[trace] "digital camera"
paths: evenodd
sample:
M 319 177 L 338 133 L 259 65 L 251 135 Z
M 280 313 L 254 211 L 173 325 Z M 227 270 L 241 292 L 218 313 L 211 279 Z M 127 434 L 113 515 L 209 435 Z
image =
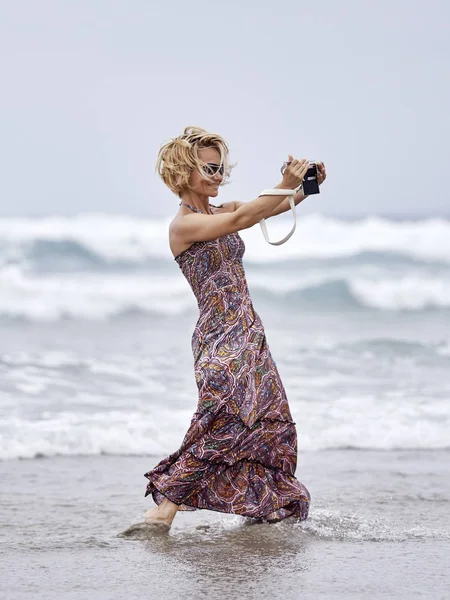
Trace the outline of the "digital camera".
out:
M 310 164 L 302 183 L 302 187 L 304 195 L 309 195 L 316 194 L 320 193 L 320 190 L 317 178 L 317 166 L 315 162 L 310 162 Z M 289 163 L 285 162 L 281 169 L 281 173 L 284 174 L 284 172 Z

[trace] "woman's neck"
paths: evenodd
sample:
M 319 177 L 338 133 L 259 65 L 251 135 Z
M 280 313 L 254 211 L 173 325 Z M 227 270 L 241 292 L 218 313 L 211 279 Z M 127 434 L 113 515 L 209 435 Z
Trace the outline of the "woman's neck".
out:
M 181 195 L 180 199 L 182 203 L 187 204 L 199 209 L 203 212 L 207 214 L 211 212 L 209 205 L 209 197 L 200 195 L 196 193 L 190 191 L 186 191 Z

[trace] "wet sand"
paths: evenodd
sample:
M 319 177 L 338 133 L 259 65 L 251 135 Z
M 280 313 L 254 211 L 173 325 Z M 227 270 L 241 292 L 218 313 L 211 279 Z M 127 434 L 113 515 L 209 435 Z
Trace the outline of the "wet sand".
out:
M 0 559 L 2 599 L 15 600 L 158 598 L 173 599 L 221 598 L 276 599 L 449 598 L 450 528 L 448 518 L 450 503 L 450 452 L 378 452 L 343 450 L 303 453 L 297 473 L 312 492 L 311 514 L 307 522 L 251 525 L 244 518 L 205 511 L 179 513 L 169 534 L 153 534 L 144 539 L 122 538 L 119 534 L 132 524 L 140 522 L 151 501 L 144 497 L 146 481 L 143 475 L 160 457 L 120 456 L 60 457 L 0 462 L 1 489 L 0 502 Z

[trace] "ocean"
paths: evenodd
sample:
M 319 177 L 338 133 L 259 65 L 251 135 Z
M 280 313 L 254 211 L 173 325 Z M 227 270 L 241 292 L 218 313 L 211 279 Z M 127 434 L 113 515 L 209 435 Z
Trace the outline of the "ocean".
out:
M 450 221 L 444 218 L 392 219 L 373 216 L 349 220 L 319 215 L 300 217 L 295 237 L 277 249 L 266 244 L 258 227 L 241 233 L 246 245 L 244 262 L 254 305 L 265 325 L 268 342 L 284 383 L 297 427 L 299 456 L 297 476 L 309 488 L 312 498 L 310 518 L 304 523 L 247 526 L 245 518 L 203 511 L 177 515 L 171 534 L 142 540 L 119 537 L 130 524 L 140 522 L 152 499 L 144 497 L 147 470 L 179 447 L 197 403 L 190 339 L 197 317 L 195 298 L 168 250 L 166 219 L 91 214 L 74 217 L 0 218 L 0 587 L 3 598 L 141 598 L 143 594 L 176 598 L 315 598 L 450 598 L 450 580 L 447 567 L 450 556 Z M 284 218 L 268 221 L 271 238 L 283 237 L 290 225 Z

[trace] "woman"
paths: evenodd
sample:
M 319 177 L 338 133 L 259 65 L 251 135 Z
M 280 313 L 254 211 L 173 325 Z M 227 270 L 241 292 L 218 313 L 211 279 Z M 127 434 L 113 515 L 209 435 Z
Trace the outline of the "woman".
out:
M 146 512 L 145 523 L 169 528 L 178 510 L 206 509 L 237 514 L 269 522 L 276 522 L 290 516 L 307 519 L 310 499 L 309 491 L 294 477 L 297 458 L 297 437 L 284 389 L 267 344 L 262 322 L 254 310 L 247 286 L 242 261 L 245 246 L 237 231 L 253 226 L 264 218 L 277 215 L 289 209 L 288 198 L 267 194 L 247 203 L 231 202 L 218 207 L 209 204 L 209 197 L 215 197 L 230 172 L 227 144 L 221 137 L 198 128 L 188 127 L 183 134 L 164 145 L 159 152 L 157 168 L 164 182 L 181 200 L 178 212 L 170 225 L 169 240 L 172 253 L 197 298 L 200 314 L 192 339 L 196 381 L 199 393 L 198 406 L 180 448 L 144 475 L 149 480 L 145 495 L 151 494 L 157 506 Z M 278 188 L 295 189 L 300 185 L 308 167 L 308 160 L 296 160 L 290 157 Z M 318 163 L 319 184 L 326 178 L 324 164 Z M 294 198 L 296 205 L 305 198 L 299 191 Z

